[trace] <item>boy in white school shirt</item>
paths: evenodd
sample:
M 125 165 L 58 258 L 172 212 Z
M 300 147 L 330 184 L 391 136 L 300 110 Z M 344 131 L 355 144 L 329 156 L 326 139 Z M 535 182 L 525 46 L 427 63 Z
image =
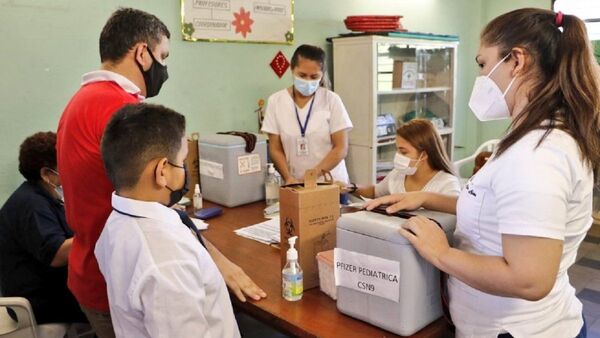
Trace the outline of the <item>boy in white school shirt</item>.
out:
M 109 123 L 102 138 L 101 153 L 109 177 L 116 190 L 112 197 L 113 209 L 96 245 L 95 253 L 100 269 L 107 283 L 110 309 L 116 337 L 240 337 L 225 283 L 215 264 L 197 237 L 184 225 L 176 212 L 171 207 L 187 192 L 187 171 L 183 164 L 188 152 L 185 134 L 185 117 L 160 105 L 138 104 L 125 106 L 116 113 Z

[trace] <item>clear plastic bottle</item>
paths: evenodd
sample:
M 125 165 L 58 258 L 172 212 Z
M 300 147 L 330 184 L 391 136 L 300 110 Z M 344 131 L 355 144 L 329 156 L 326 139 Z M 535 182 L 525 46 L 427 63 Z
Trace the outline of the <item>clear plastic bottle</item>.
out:
M 297 301 L 301 299 L 303 294 L 303 273 L 298 261 L 298 255 L 297 251 L 294 247 L 297 237 L 296 235 L 288 239 L 290 247 L 287 252 L 287 261 L 282 273 L 282 294 L 283 298 L 289 301 Z
M 271 206 L 279 201 L 279 191 L 280 185 L 278 177 L 275 174 L 275 169 L 272 163 L 268 163 L 267 175 L 265 181 L 265 189 L 266 205 Z
M 196 184 L 194 189 L 193 200 L 193 207 L 195 212 L 198 211 L 203 208 L 203 202 L 202 193 L 201 195 L 199 184 Z

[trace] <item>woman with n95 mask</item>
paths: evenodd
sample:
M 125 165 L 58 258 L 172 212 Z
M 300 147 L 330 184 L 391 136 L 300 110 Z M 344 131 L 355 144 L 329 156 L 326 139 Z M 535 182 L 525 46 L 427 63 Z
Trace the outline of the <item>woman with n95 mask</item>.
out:
M 475 82 L 469 106 L 481 121 L 512 118 L 511 126 L 491 158 L 470 180 L 458 198 L 427 192 L 397 194 L 375 200 L 367 205 L 367 210 L 382 204 L 391 204 L 387 212 L 422 207 L 457 214 L 457 225 L 454 235 L 454 248 L 450 247 L 444 233 L 432 222 L 422 217 L 416 217 L 406 222 L 400 231 L 425 259 L 450 276 L 448 283 L 451 316 L 456 326 L 457 337 L 585 337 L 586 333 L 581 304 L 566 272 L 575 261 L 577 251 L 592 223 L 592 198 L 594 177 L 600 163 L 600 86 L 598 82 L 598 66 L 594 59 L 584 23 L 577 17 L 540 9 L 519 9 L 497 17 L 484 28 L 476 61 L 480 68 L 480 75 Z
M 348 133 L 353 127 L 346 110 L 339 96 L 325 87 L 327 82 L 326 73 L 325 53 L 319 46 L 301 45 L 296 49 L 291 60 L 291 69 L 294 81 L 291 87 L 278 91 L 269 97 L 262 131 L 269 134 L 269 147 L 271 158 L 286 184 L 302 182 L 306 170 L 315 169 L 320 173 L 329 170 L 334 180 L 348 183 L 348 175 L 344 160 L 348 149 Z
M 460 189 L 460 184 L 458 179 L 453 173 L 442 139 L 431 122 L 424 119 L 415 119 L 401 125 L 396 131 L 396 143 L 397 151 L 394 157 L 394 169 L 380 182 L 373 186 L 356 187 L 352 184 L 350 190 L 354 195 L 372 198 L 393 194 L 417 191 L 426 191 L 458 196 Z

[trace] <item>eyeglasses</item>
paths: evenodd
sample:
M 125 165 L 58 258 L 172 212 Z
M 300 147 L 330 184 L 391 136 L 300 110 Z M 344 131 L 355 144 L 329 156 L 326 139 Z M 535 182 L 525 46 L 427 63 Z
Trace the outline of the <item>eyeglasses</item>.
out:
M 181 165 L 177 165 L 169 161 L 167 161 L 168 164 L 174 167 L 182 169 L 184 169 L 185 171 L 186 167 L 185 162 L 184 164 L 180 166 Z

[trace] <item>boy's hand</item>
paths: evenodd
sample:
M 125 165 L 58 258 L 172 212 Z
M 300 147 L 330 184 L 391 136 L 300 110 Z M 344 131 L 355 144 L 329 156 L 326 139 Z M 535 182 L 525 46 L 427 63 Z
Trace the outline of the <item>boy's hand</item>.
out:
M 237 297 L 240 301 L 245 302 L 247 296 L 257 301 L 267 296 L 267 294 L 254 283 L 239 266 L 227 259 L 225 259 L 220 261 L 217 265 L 228 287 Z

